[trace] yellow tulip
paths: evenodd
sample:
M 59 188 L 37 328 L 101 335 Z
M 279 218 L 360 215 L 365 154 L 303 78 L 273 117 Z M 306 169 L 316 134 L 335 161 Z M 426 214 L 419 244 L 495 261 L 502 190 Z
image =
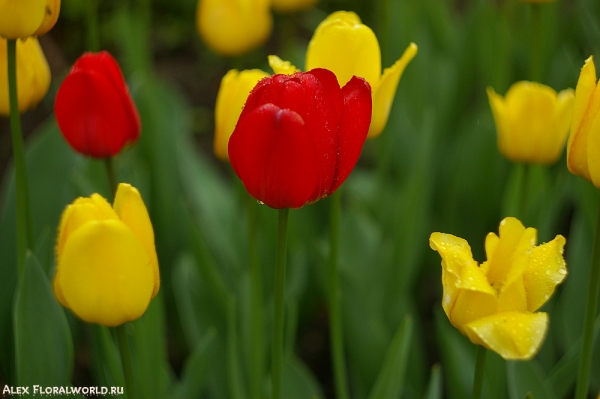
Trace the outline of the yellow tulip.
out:
M 199 0 L 196 17 L 196 23 L 198 31 L 206 44 L 215 52 L 225 56 L 235 56 L 243 54 L 257 47 L 267 40 L 272 28 L 272 17 L 270 12 L 268 0 Z
M 599 115 L 600 107 L 600 88 L 597 84 L 595 66 L 591 55 L 585 62 L 580 74 L 576 88 L 571 127 L 567 150 L 567 165 L 570 172 L 583 177 L 593 183 L 595 187 L 600 188 L 600 119 Z
M 50 30 L 55 24 L 58 18 L 60 11 L 60 0 L 0 0 L 0 36 L 9 39 L 15 39 L 19 38 L 24 39 L 31 36 L 39 36 L 44 34 Z
M 137 189 L 128 184 L 121 183 L 118 188 L 113 207 L 100 195 L 94 194 L 88 198 L 79 198 L 66 208 L 61 217 L 56 250 L 57 258 L 54 282 L 54 293 L 60 303 L 71 310 L 84 321 L 109 326 L 117 326 L 140 317 L 146 310 L 150 301 L 159 291 L 160 279 L 152 226 L 144 203 Z
M 18 39 L 16 48 L 17 82 L 18 107 L 20 112 L 35 107 L 43 98 L 49 89 L 51 76 L 50 69 L 37 39 L 32 37 L 23 41 Z M 10 112 L 6 50 L 6 39 L 0 38 L 0 115 L 4 115 L 8 116 Z
M 415 43 L 410 43 L 401 57 L 381 74 L 381 57 L 379 43 L 373 31 L 367 26 L 361 23 L 360 18 L 354 12 L 339 11 L 331 14 L 318 26 L 309 44 L 306 56 L 306 71 L 315 68 L 323 68 L 328 69 L 335 73 L 341 86 L 345 85 L 353 75 L 361 77 L 368 81 L 372 88 L 373 104 L 372 122 L 369 132 L 369 139 L 378 136 L 386 125 L 399 81 L 406 66 L 416 55 L 418 49 Z
M 547 86 L 533 82 L 521 81 L 512 85 L 504 98 L 496 93 L 490 86 L 487 90 L 487 94 L 494 118 L 498 135 L 498 148 L 504 156 L 514 162 L 521 162 L 541 164 L 551 164 L 557 161 L 561 154 L 567 139 L 572 114 L 574 93 L 572 89 L 566 89 L 557 94 L 555 90 Z
M 272 8 L 279 12 L 294 12 L 314 6 L 318 0 L 272 0 Z
M 548 318 L 546 313 L 536 311 L 549 299 L 557 285 L 562 282 L 567 273 L 566 264 L 563 258 L 564 237 L 559 235 L 551 242 L 536 246 L 537 232 L 532 228 L 525 228 L 517 219 L 508 217 L 500 223 L 499 234 L 489 233 L 485 242 L 487 261 L 480 265 L 474 260 L 469 245 L 464 239 L 442 233 L 433 233 L 430 238 L 430 247 L 439 253 L 442 259 L 443 308 L 451 323 L 475 344 L 484 346 L 506 359 L 529 359 L 537 353 L 547 330 Z
M 257 83 L 263 78 L 269 76 L 266 72 L 256 69 L 251 70 L 244 70 L 240 72 L 236 70 L 230 70 L 222 79 L 217 96 L 215 108 L 215 124 L 214 151 L 217 157 L 225 161 L 229 159 L 228 152 L 228 145 L 229 139 L 236 125 L 244 105 L 251 91 Z

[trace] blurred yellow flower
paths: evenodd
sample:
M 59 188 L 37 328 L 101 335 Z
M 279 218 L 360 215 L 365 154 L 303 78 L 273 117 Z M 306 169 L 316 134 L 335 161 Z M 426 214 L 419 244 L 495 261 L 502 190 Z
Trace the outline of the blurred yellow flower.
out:
M 585 62 L 579 77 L 575 93 L 575 97 L 571 127 L 567 150 L 567 165 L 570 172 L 583 177 L 593 183 L 595 187 L 600 188 L 600 119 L 599 115 L 600 107 L 600 88 L 597 84 L 595 65 L 591 55 Z
M 55 24 L 59 16 L 61 0 L 0 0 L 0 36 L 9 39 L 15 39 L 19 38 L 24 39 L 31 36 L 39 36 L 44 34 L 50 30 Z
M 381 57 L 379 43 L 373 31 L 367 26 L 363 24 L 355 12 L 338 11 L 331 14 L 319 24 L 309 44 L 306 56 L 306 71 L 316 68 L 323 68 L 328 69 L 335 73 L 341 86 L 345 85 L 353 75 L 364 78 L 372 86 L 373 106 L 372 120 L 368 138 L 377 137 L 385 127 L 400 78 L 406 66 L 416 55 L 418 49 L 415 43 L 410 43 L 401 57 L 381 74 Z
M 449 234 L 433 233 L 430 238 L 430 247 L 439 253 L 442 259 L 443 308 L 451 323 L 475 344 L 484 346 L 506 359 L 528 359 L 534 356 L 540 347 L 547 329 L 548 317 L 546 313 L 536 311 L 550 298 L 557 284 L 561 283 L 567 274 L 566 265 L 562 254 L 566 239 L 559 235 L 551 242 L 536 246 L 537 232 L 532 228 L 525 228 L 518 219 L 509 217 L 500 222 L 499 236 L 489 232 L 485 242 L 487 261 L 479 266 L 472 256 L 471 249 L 465 240 Z
M 16 46 L 17 85 L 18 107 L 21 113 L 28 109 L 35 107 L 43 98 L 49 89 L 51 76 L 50 69 L 37 39 L 33 37 L 25 40 L 18 40 Z M 10 113 L 7 66 L 7 40 L 0 37 L 0 115 L 4 115 L 8 116 Z
M 533 82 L 521 81 L 512 85 L 504 98 L 496 93 L 490 86 L 486 89 L 495 122 L 498 136 L 498 148 L 504 156 L 514 162 L 521 162 L 541 164 L 551 164 L 557 161 L 561 154 L 567 138 L 572 114 L 574 93 L 572 89 L 566 89 L 557 94 L 555 90 L 547 86 Z
M 294 12 L 314 6 L 319 0 L 271 0 L 273 9 L 279 12 Z
M 56 249 L 57 258 L 54 282 L 54 293 L 61 304 L 70 309 L 84 321 L 109 326 L 117 326 L 140 317 L 146 310 L 150 301 L 159 291 L 160 279 L 152 226 L 144 203 L 137 189 L 128 184 L 121 183 L 118 188 L 113 207 L 100 195 L 94 194 L 88 198 L 79 198 L 66 208 L 61 218 Z
M 230 70 L 222 79 L 217 96 L 215 108 L 215 122 L 214 151 L 216 156 L 222 160 L 228 160 L 228 145 L 229 139 L 236 125 L 244 105 L 251 91 L 257 83 L 263 78 L 269 76 L 266 72 L 256 69 L 251 70 L 244 70 L 240 72 L 236 70 Z
M 237 56 L 252 50 L 267 40 L 272 28 L 272 17 L 270 12 L 268 0 L 199 0 L 196 16 L 196 25 L 200 35 L 208 46 L 214 51 L 225 56 Z

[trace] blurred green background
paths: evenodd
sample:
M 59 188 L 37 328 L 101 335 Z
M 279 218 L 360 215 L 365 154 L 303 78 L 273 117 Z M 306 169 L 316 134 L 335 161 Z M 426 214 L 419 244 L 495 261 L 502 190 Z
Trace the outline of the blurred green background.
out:
M 440 256 L 429 249 L 428 236 L 436 230 L 468 239 L 476 260 L 485 261 L 483 241 L 487 232 L 496 231 L 510 204 L 506 191 L 515 169 L 497 150 L 495 129 L 485 92 L 487 85 L 503 95 L 513 82 L 530 78 L 531 5 L 513 0 L 428 0 L 320 1 L 314 8 L 291 14 L 274 14 L 274 29 L 266 45 L 242 57 L 224 58 L 207 49 L 195 30 L 195 0 L 141 0 L 134 2 L 109 1 L 100 3 L 101 44 L 119 60 L 141 114 L 143 129 L 139 143 L 116 158 L 117 176 L 140 189 L 153 221 L 162 279 L 161 291 L 144 316 L 129 327 L 140 398 L 249 398 L 250 302 L 246 192 L 228 164 L 218 161 L 212 152 L 214 105 L 221 77 L 231 68 L 269 70 L 266 56 L 273 53 L 302 67 L 308 42 L 317 24 L 335 10 L 354 10 L 380 39 L 383 67 L 391 66 L 412 40 L 420 49 L 403 74 L 386 129 L 381 136 L 366 143 L 359 163 L 343 187 L 340 275 L 345 340 L 351 398 L 464 398 L 470 395 L 476 348 L 450 325 L 441 308 Z M 573 397 L 598 192 L 589 183 L 568 173 L 563 157 L 555 166 L 529 168 L 521 219 L 526 226 L 538 227 L 540 243 L 561 234 L 567 237 L 566 256 L 569 276 L 543 310 L 550 313 L 550 331 L 538 356 L 530 362 L 506 362 L 493 353 L 488 356 L 483 396 L 487 398 L 557 398 Z M 49 280 L 53 277 L 55 230 L 63 208 L 78 196 L 109 192 L 102 163 L 74 153 L 61 138 L 52 113 L 55 93 L 70 66 L 86 49 L 85 3 L 77 0 L 64 0 L 56 28 L 40 39 L 54 77 L 50 91 L 38 108 L 23 115 L 36 242 L 35 255 Z M 288 360 L 284 374 L 284 398 L 334 398 L 328 329 L 326 282 L 328 199 L 290 213 L 286 302 L 286 343 Z M 29 327 L 41 326 L 33 338 L 42 349 L 52 346 L 57 333 L 66 344 L 63 355 L 36 353 L 25 362 L 45 361 L 47 385 L 123 386 L 115 345 L 107 328 L 83 324 L 65 310 L 71 337 L 59 325 L 64 313 L 56 307 L 52 312 L 37 312 Z M 558 90 L 574 87 L 586 57 L 600 54 L 600 3 L 596 0 L 560 0 L 542 7 L 541 51 L 543 62 L 540 81 Z M 16 282 L 15 207 L 8 118 L 0 119 L 0 169 L 2 176 L 0 235 L 0 382 L 15 385 L 15 338 L 28 326 L 15 328 L 12 317 Z M 266 334 L 265 353 L 270 350 L 276 212 L 256 203 L 259 219 L 258 243 L 263 276 Z M 590 392 L 600 393 L 600 339 L 596 337 Z M 32 291 L 47 284 L 47 280 L 37 279 Z M 264 397 L 268 397 L 269 383 L 264 379 Z

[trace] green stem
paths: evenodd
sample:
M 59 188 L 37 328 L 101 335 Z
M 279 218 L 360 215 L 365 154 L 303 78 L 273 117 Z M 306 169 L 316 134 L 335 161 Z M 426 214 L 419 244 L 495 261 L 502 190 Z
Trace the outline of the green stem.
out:
M 246 195 L 247 201 L 246 201 L 248 213 L 248 241 L 251 287 L 251 309 L 252 319 L 250 335 L 251 336 L 250 363 L 249 377 L 250 379 L 250 399 L 262 399 L 262 383 L 264 371 L 264 318 L 262 289 L 262 276 L 258 253 L 257 230 L 257 204 L 255 199 L 249 195 Z
M 506 184 L 502 207 L 503 217 L 512 216 L 522 220 L 525 212 L 525 198 L 527 170 L 527 165 L 523 163 L 512 163 L 511 170 Z
M 230 296 L 228 302 L 227 309 L 227 351 L 228 373 L 230 394 L 232 399 L 241 399 L 243 396 L 241 392 L 241 386 L 239 374 L 239 368 L 237 342 L 238 341 L 237 334 L 236 305 L 235 297 Z
M 17 261 L 19 276 L 24 269 L 26 252 L 28 248 L 32 248 L 34 243 L 30 209 L 28 181 L 20 116 L 18 106 L 18 100 L 16 58 L 16 40 L 7 40 L 7 57 L 11 130 L 16 183 L 16 205 L 17 227 Z
M 130 352 L 125 323 L 115 328 L 120 355 L 122 364 L 125 382 L 126 396 L 127 399 L 137 399 L 137 395 Z
M 107 173 L 112 199 L 114 200 L 116 194 L 117 188 L 117 180 L 115 170 L 114 171 L 113 159 L 112 157 L 108 157 L 106 158 L 105 159 L 105 165 Z
M 531 4 L 532 22 L 531 27 L 530 72 L 530 79 L 535 82 L 540 82 L 542 77 L 542 60 L 543 56 L 542 41 L 542 23 L 541 13 L 542 9 L 540 4 Z
M 483 387 L 484 373 L 485 360 L 487 351 L 483 346 L 477 345 L 476 359 L 474 377 L 472 395 L 472 399 L 480 399 L 482 394 Z
M 332 344 L 332 362 L 335 379 L 336 394 L 338 399 L 348 399 L 347 374 L 344 356 L 344 350 L 343 331 L 340 304 L 340 292 L 338 282 L 339 235 L 340 227 L 341 201 L 341 191 L 339 188 L 330 198 L 331 203 L 329 224 L 330 242 L 329 265 L 328 279 L 329 281 L 329 310 L 330 340 Z
M 272 353 L 272 399 L 281 399 L 282 374 L 283 366 L 283 349 L 284 327 L 284 297 L 285 285 L 287 242 L 287 231 L 289 208 L 279 209 L 278 222 L 278 234 L 276 256 L 275 285 L 274 306 L 274 323 Z
M 86 14 L 87 36 L 86 38 L 87 50 L 91 52 L 98 52 L 100 49 L 100 34 L 98 12 L 99 4 L 99 0 L 87 0 Z
M 597 310 L 598 295 L 600 287 L 600 201 L 599 203 L 595 231 L 591 265 L 584 322 L 582 345 L 580 355 L 579 369 L 576 388 L 576 394 L 575 399 L 582 399 L 587 398 L 593 345 L 594 330 L 594 326 Z

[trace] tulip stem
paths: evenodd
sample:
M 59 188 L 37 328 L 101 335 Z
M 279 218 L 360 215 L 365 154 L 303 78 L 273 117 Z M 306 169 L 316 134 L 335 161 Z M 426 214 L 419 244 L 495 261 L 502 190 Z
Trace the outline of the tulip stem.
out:
M 530 70 L 531 80 L 535 82 L 540 82 L 542 77 L 542 56 L 543 52 L 542 45 L 542 31 L 541 16 L 542 9 L 540 4 L 531 4 L 532 23 L 530 28 L 531 40 L 531 49 Z
M 27 248 L 32 248 L 34 243 L 30 212 L 29 191 L 23 139 L 20 116 L 18 106 L 17 74 L 16 73 L 16 39 L 9 39 L 7 42 L 7 59 L 10 107 L 10 118 L 12 138 L 13 154 L 15 167 L 16 189 L 17 242 L 17 261 L 19 276 L 24 269 Z
M 576 387 L 576 394 L 575 399 L 582 399 L 587 398 L 593 345 L 594 330 L 594 326 L 597 310 L 597 304 L 600 287 L 600 203 L 599 201 L 594 238 L 590 275 L 588 282 L 588 290 L 584 321 L 582 344 L 580 355 L 579 369 Z
M 477 345 L 476 361 L 475 366 L 473 386 L 472 395 L 472 399 L 480 399 L 482 394 L 484 375 L 484 370 L 485 362 L 487 351 L 483 346 Z
M 91 52 L 98 52 L 100 48 L 99 17 L 98 16 L 99 0 L 87 0 L 86 14 L 87 36 L 86 38 L 87 50 Z
M 335 379 L 336 394 L 338 399 L 348 399 L 347 374 L 344 356 L 344 348 L 343 331 L 340 304 L 340 293 L 338 281 L 339 236 L 340 226 L 341 202 L 341 190 L 339 189 L 329 197 L 331 203 L 329 225 L 330 242 L 329 265 L 329 312 L 330 338 L 332 345 L 332 362 Z
M 105 163 L 109 184 L 112 198 L 114 199 L 116 194 L 117 186 L 117 180 L 114 168 L 113 159 L 112 157 L 106 157 L 105 159 Z
M 282 374 L 283 366 L 283 349 L 284 327 L 284 313 L 285 305 L 284 296 L 286 265 L 287 243 L 287 231 L 289 208 L 284 208 L 279 210 L 278 221 L 278 236 L 276 254 L 275 286 L 274 301 L 274 323 L 272 353 L 272 399 L 281 399 Z
M 262 384 L 264 369 L 264 320 L 262 288 L 262 274 L 258 254 L 257 229 L 257 204 L 255 199 L 249 195 L 246 195 L 247 200 L 248 220 L 248 243 L 250 270 L 251 288 L 251 302 L 252 322 L 250 328 L 251 342 L 252 342 L 249 362 L 250 368 L 249 372 L 250 380 L 250 399 L 262 399 Z
M 137 399 L 137 395 L 134 376 L 129 345 L 127 335 L 125 324 L 123 324 L 115 328 L 124 376 L 126 392 L 126 399 Z

